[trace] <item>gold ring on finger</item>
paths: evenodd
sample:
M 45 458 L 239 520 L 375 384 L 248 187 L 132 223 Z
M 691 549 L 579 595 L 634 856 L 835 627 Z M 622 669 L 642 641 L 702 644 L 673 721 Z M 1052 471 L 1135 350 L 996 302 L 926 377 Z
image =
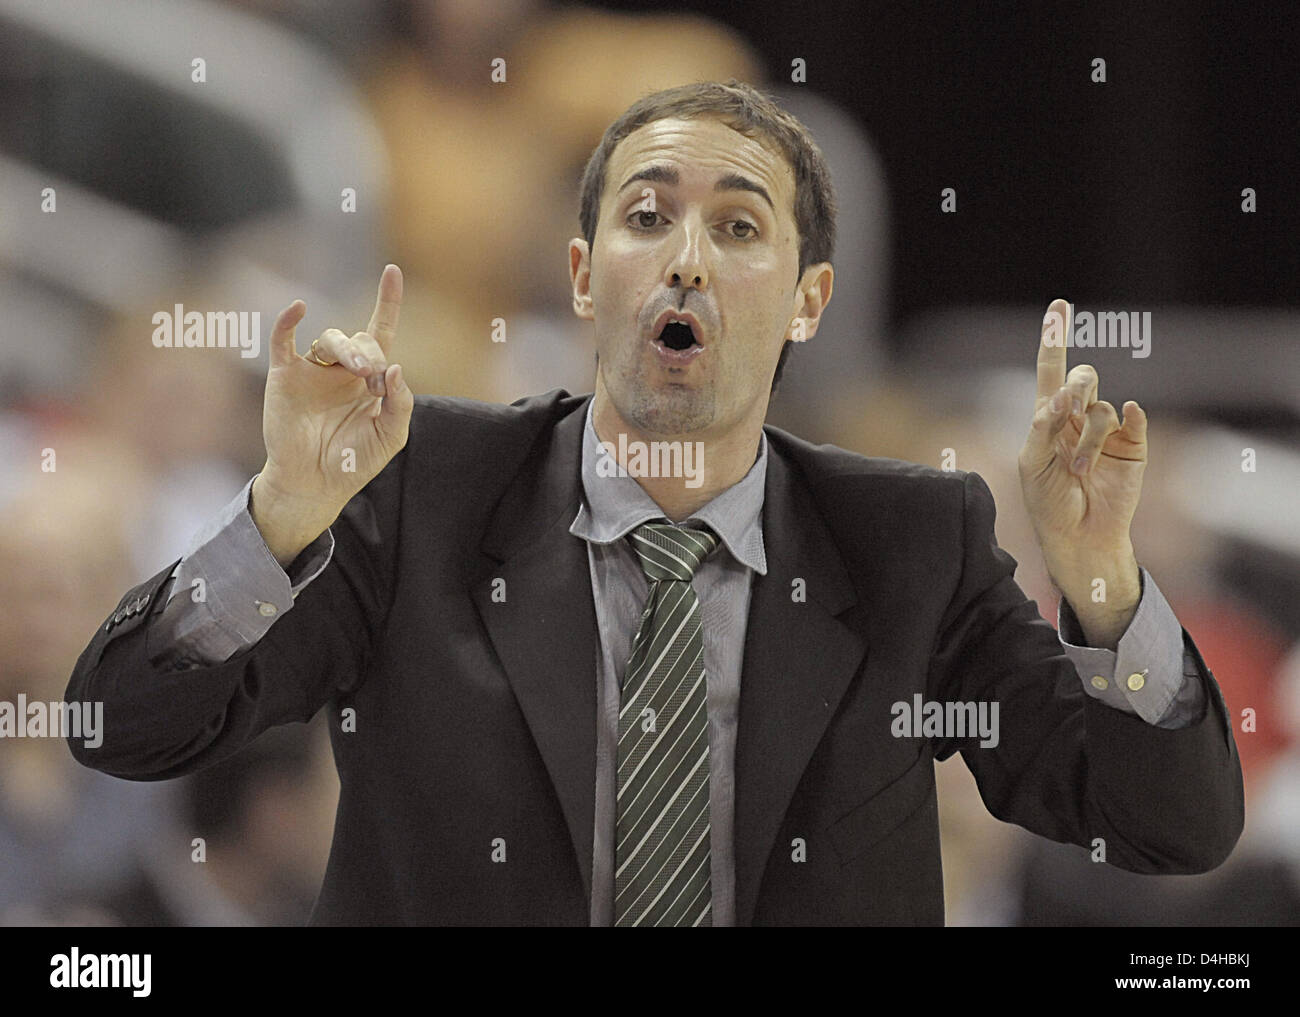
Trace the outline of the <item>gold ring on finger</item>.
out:
M 316 348 L 319 338 L 313 341 L 305 358 L 312 363 L 321 366 L 334 366 L 333 363 L 325 362 L 319 358 L 316 352 Z

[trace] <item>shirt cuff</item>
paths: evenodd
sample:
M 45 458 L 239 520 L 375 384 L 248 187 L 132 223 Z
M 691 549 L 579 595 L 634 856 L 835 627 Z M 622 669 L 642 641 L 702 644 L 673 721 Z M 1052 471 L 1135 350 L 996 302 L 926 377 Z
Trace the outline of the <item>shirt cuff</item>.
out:
M 249 503 L 254 476 L 237 496 L 193 538 L 190 550 L 178 567 L 172 596 L 189 595 L 193 608 L 178 616 L 173 635 L 204 659 L 223 661 L 258 642 L 280 615 L 291 608 L 298 593 L 320 574 L 332 558 L 335 540 L 328 529 L 302 551 L 286 571 L 273 556 L 251 518 Z
M 1203 705 L 1204 691 L 1194 665 L 1187 668 L 1182 627 L 1152 577 L 1144 568 L 1140 568 L 1142 593 L 1134 616 L 1114 651 L 1083 645 L 1084 637 L 1078 619 L 1065 598 L 1061 598 L 1058 613 L 1058 633 L 1064 651 L 1076 667 L 1086 693 L 1113 708 L 1136 715 L 1149 724 L 1165 727 L 1181 727 L 1194 722 Z

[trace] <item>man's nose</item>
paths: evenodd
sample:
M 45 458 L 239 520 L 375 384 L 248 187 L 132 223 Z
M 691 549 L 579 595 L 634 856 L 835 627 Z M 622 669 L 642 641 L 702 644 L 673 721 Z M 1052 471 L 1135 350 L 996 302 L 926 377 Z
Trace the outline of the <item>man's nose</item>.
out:
M 667 269 L 665 282 L 671 287 L 681 286 L 702 289 L 708 288 L 709 274 L 703 250 L 702 227 L 688 224 L 682 227 L 680 236 L 675 239 L 679 245 Z

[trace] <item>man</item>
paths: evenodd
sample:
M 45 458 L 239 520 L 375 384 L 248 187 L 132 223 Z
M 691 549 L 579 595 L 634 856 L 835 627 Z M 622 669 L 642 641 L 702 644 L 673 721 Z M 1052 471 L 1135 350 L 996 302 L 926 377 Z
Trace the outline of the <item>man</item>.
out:
M 677 88 L 641 99 L 608 129 L 583 178 L 582 236 L 568 248 L 575 313 L 594 322 L 599 369 L 592 397 L 553 392 L 506 407 L 412 395 L 391 359 L 401 299 L 401 272 L 388 266 L 366 331 L 326 330 L 303 358 L 294 352 L 300 300 L 276 319 L 265 401 L 266 466 L 179 562 L 127 594 L 78 661 L 66 698 L 105 701 L 103 746 L 78 760 L 127 779 L 168 779 L 226 758 L 272 724 L 306 720 L 328 703 L 341 792 L 331 857 L 314 923 L 942 924 L 943 900 L 932 762 L 960 750 L 993 814 L 1137 872 L 1204 872 L 1225 860 L 1243 827 L 1240 765 L 1219 689 L 1128 542 L 1146 456 L 1146 415 L 1128 402 L 1122 427 L 1089 366 L 1066 371 L 1062 300 L 1051 304 L 1038 354 L 1038 398 L 1020 463 L 1025 495 L 1049 568 L 1064 594 L 1061 640 L 1013 582 L 1014 561 L 993 543 L 993 501 L 981 479 L 814 446 L 762 423 L 786 343 L 812 337 L 832 291 L 833 199 L 821 156 L 799 124 L 752 89 L 734 82 Z

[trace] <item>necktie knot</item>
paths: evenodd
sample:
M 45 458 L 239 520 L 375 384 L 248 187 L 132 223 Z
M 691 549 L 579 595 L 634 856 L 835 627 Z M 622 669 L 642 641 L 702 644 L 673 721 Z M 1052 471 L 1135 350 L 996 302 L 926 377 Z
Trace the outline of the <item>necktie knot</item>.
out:
M 648 580 L 652 582 L 668 580 L 690 582 L 698 568 L 718 546 L 719 538 L 710 530 L 701 526 L 685 527 L 665 522 L 643 524 L 635 528 L 628 537 Z

